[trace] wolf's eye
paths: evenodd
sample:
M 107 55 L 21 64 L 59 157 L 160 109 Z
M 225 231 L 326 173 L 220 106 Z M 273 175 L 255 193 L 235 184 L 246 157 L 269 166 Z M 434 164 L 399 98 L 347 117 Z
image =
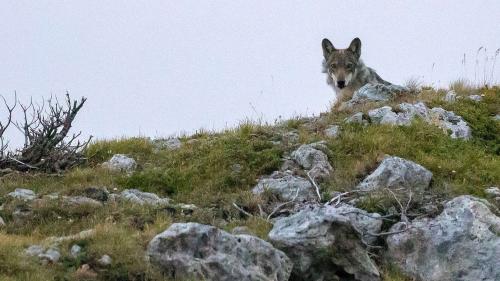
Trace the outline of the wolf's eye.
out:
M 351 63 L 348 63 L 347 66 L 348 69 L 351 69 L 355 66 Z

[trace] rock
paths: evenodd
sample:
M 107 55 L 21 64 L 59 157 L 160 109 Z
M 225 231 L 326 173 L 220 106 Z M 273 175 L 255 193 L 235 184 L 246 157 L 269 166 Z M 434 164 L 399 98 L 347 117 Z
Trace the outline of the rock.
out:
M 102 257 L 97 261 L 99 265 L 104 266 L 108 266 L 112 264 L 112 259 L 111 257 L 107 255 L 102 255 L 104 256 L 100 256 Z
M 275 172 L 269 177 L 261 178 L 252 191 L 255 194 L 260 194 L 266 191 L 270 192 L 278 197 L 279 200 L 286 201 L 290 201 L 294 199 L 298 202 L 309 201 L 313 201 L 318 199 L 314 188 L 309 180 L 287 173 L 279 172 Z
M 244 226 L 239 226 L 232 229 L 231 234 L 236 235 L 243 235 L 241 234 L 248 235 L 254 235 L 249 229 L 248 227 Z
M 63 196 L 63 201 L 66 205 L 75 207 L 84 206 L 98 208 L 102 206 L 102 202 L 87 197 L 81 196 Z
M 66 236 L 54 237 L 50 237 L 46 239 L 49 242 L 54 245 L 67 241 L 71 241 L 87 239 L 95 235 L 95 230 L 93 229 L 88 229 L 86 230 L 80 231 L 79 233 L 71 235 Z
M 429 112 L 429 122 L 436 125 L 441 128 L 446 132 L 450 131 L 451 135 L 450 134 L 451 138 L 461 138 L 467 140 L 471 138 L 471 131 L 467 123 L 463 119 L 463 118 L 450 111 L 447 111 L 441 108 L 432 108 Z
M 153 143 L 157 151 L 158 150 L 162 150 L 166 149 L 171 150 L 175 150 L 181 148 L 182 144 L 182 142 L 177 138 L 170 138 L 166 139 L 159 139 L 153 140 Z
M 61 256 L 60 252 L 57 249 L 51 248 L 44 253 L 38 255 L 39 258 L 45 263 L 57 263 L 59 260 Z
M 24 205 L 17 205 L 14 209 L 12 216 L 14 224 L 21 225 L 19 224 L 24 224 L 25 222 L 33 217 L 33 211 L 31 206 L 22 204 Z
M 368 124 L 368 122 L 365 118 L 364 120 L 364 115 L 362 112 L 358 112 L 349 117 L 344 120 L 344 122 L 349 123 L 355 123 L 364 124 Z
M 368 102 L 373 102 L 388 101 L 394 99 L 398 95 L 409 91 L 409 89 L 405 87 L 397 85 L 393 85 L 377 84 L 368 83 L 354 92 L 352 99 L 346 102 L 345 106 L 350 107 L 360 104 Z
M 105 189 L 107 188 L 92 187 L 88 187 L 83 190 L 83 194 L 87 197 L 101 202 L 105 202 L 108 200 L 109 192 Z
M 233 235 L 212 226 L 195 223 L 174 223 L 165 231 L 155 236 L 148 246 L 147 255 L 151 263 L 168 276 L 173 276 L 177 279 L 225 281 L 239 280 L 244 281 L 265 281 L 269 280 L 284 281 L 289 279 L 292 263 L 284 253 L 274 248 L 268 242 L 249 235 Z
M 368 113 L 371 122 L 377 124 L 387 124 L 398 125 L 402 125 L 402 123 L 399 119 L 399 115 L 392 111 L 392 107 L 388 106 L 383 107 L 371 110 Z
M 408 160 L 402 158 L 391 156 L 386 156 L 378 167 L 357 186 L 357 189 L 366 191 L 379 190 L 386 188 L 393 190 L 402 188 L 404 193 L 406 193 L 410 190 L 415 193 L 422 194 L 429 185 L 432 178 L 432 173 L 420 165 Z
M 490 187 L 485 190 L 485 192 L 487 196 L 492 198 L 496 197 L 500 197 L 500 189 L 497 187 Z
M 137 165 L 135 160 L 134 159 L 122 154 L 116 154 L 108 161 L 103 163 L 102 166 L 110 170 L 114 171 L 133 172 L 136 168 Z
M 380 280 L 380 275 L 374 263 L 370 258 L 361 239 L 361 234 L 358 230 L 365 225 L 357 222 L 350 217 L 355 213 L 347 214 L 351 209 L 347 207 L 343 209 L 330 206 L 321 206 L 310 209 L 305 209 L 293 215 L 275 221 L 274 226 L 269 235 L 270 242 L 279 249 L 284 251 L 294 264 L 291 280 L 360 280 L 365 281 Z M 373 224 L 374 229 L 380 230 L 381 221 L 364 216 L 356 217 L 363 220 L 376 220 Z
M 0 228 L 7 226 L 6 225 L 6 224 L 3 218 L 0 216 Z
M 326 137 L 335 138 L 337 138 L 339 136 L 340 130 L 340 126 L 338 125 L 332 125 L 328 127 L 323 131 L 323 132 Z
M 497 114 L 492 118 L 496 121 L 500 121 L 500 114 Z
M 413 220 L 406 231 L 394 235 L 388 236 L 387 241 L 388 248 L 387 255 L 388 261 L 408 276 L 419 280 L 436 281 L 500 280 L 500 218 L 492 213 L 486 201 L 469 196 L 460 196 L 446 203 L 443 212 L 435 218 L 423 218 Z M 397 231 L 405 227 L 401 222 L 392 227 L 390 231 Z
M 25 249 L 24 253 L 28 256 L 37 256 L 37 257 L 42 254 L 43 254 L 44 250 L 44 248 L 40 245 L 32 245 Z
M 444 98 L 444 101 L 451 103 L 455 102 L 456 100 L 457 95 L 455 91 L 451 90 L 450 91 L 449 90 Z
M 16 188 L 13 192 L 8 193 L 8 197 L 9 196 L 13 198 L 25 201 L 30 201 L 34 200 L 37 196 L 36 196 L 35 192 L 29 189 L 20 188 Z
M 480 102 L 482 100 L 482 96 L 480 95 L 472 95 L 468 96 L 469 99 L 476 102 Z
M 76 258 L 80 255 L 82 249 L 79 245 L 75 244 L 71 247 L 70 252 L 71 257 Z
M 123 191 L 122 190 L 120 197 L 123 200 L 131 202 L 135 204 L 144 205 L 158 206 L 159 205 L 165 205 L 169 203 L 169 199 L 167 198 L 161 198 L 157 195 L 153 193 L 143 192 L 139 190 L 135 189 L 127 189 Z
M 322 151 L 316 148 L 314 144 L 303 144 L 296 150 L 292 152 L 291 157 L 301 166 L 305 169 L 309 170 L 312 178 L 324 178 L 328 177 L 333 169 L 328 160 L 328 156 Z

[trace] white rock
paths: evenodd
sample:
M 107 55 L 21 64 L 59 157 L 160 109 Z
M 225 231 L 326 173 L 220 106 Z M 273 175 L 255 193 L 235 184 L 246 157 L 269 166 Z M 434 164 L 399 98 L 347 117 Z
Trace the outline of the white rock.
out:
M 478 102 L 480 102 L 482 99 L 481 95 L 470 95 L 468 98 L 473 101 Z
M 51 248 L 46 251 L 46 252 L 39 255 L 38 256 L 41 260 L 50 263 L 57 263 L 59 260 L 61 256 L 60 252 L 57 249 Z
M 79 245 L 75 244 L 71 247 L 70 252 L 71 257 L 76 258 L 78 257 L 81 252 L 82 248 Z
M 500 189 L 497 187 L 490 187 L 485 190 L 485 193 L 490 197 L 500 197 Z
M 27 189 L 21 188 L 17 188 L 12 192 L 8 193 L 8 196 L 18 199 L 26 201 L 31 201 L 35 199 L 36 197 L 36 195 L 34 191 Z
M 108 266 L 112 264 L 112 259 L 111 257 L 107 255 L 103 255 L 97 262 L 102 266 Z
M 116 171 L 133 172 L 136 168 L 137 165 L 135 160 L 123 154 L 116 154 L 108 161 L 103 163 L 102 166 L 110 170 Z
M 304 144 L 297 149 L 291 153 L 291 157 L 301 166 L 305 169 L 310 171 L 311 177 L 315 178 L 324 178 L 328 177 L 333 169 L 328 160 L 328 156 L 322 151 L 316 148 L 319 144 Z
M 330 126 L 324 130 L 325 137 L 326 136 L 332 138 L 337 138 L 339 135 L 340 130 L 340 126 L 336 125 L 332 125 Z
M 252 191 L 255 194 L 260 194 L 266 191 L 268 191 L 277 196 L 281 201 L 290 201 L 294 199 L 298 202 L 307 201 L 312 201 L 317 200 L 317 196 L 315 190 L 310 181 L 303 178 L 286 173 L 276 172 L 270 177 L 261 178 Z
M 450 91 L 449 90 L 444 98 L 444 101 L 451 103 L 455 102 L 456 100 L 457 95 L 455 91 L 451 90 Z
M 169 203 L 169 199 L 167 198 L 161 198 L 157 195 L 153 193 L 143 192 L 139 190 L 135 189 L 127 189 L 123 191 L 122 191 L 120 196 L 123 200 L 132 202 L 133 203 L 141 205 L 151 205 L 155 206 L 160 205 L 165 205 Z
M 40 245 L 32 245 L 25 249 L 24 253 L 29 256 L 38 256 L 42 254 L 44 252 L 44 248 Z

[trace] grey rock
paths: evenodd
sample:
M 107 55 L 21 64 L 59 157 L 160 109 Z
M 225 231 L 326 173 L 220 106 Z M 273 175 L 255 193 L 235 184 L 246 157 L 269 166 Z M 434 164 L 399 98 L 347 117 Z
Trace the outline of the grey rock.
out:
M 270 192 L 278 197 L 279 200 L 286 201 L 290 201 L 294 199 L 298 202 L 307 201 L 313 201 L 318 199 L 314 188 L 309 180 L 288 173 L 276 172 L 269 177 L 262 177 L 252 191 L 255 194 L 260 194 L 266 191 Z
M 77 258 L 80 254 L 82 250 L 82 249 L 79 245 L 76 244 L 72 245 L 72 246 L 70 250 L 70 256 L 74 258 Z
M 137 204 L 142 205 L 150 205 L 155 206 L 162 205 L 166 205 L 171 201 L 167 198 L 161 198 L 157 195 L 153 193 L 143 192 L 139 190 L 135 189 L 127 189 L 123 191 L 122 190 L 120 197 L 122 200 L 127 201 Z
M 137 165 L 135 160 L 123 154 L 116 154 L 108 161 L 103 163 L 102 166 L 110 170 L 117 171 L 129 172 L 133 172 L 136 168 Z
M 480 102 L 482 100 L 482 96 L 480 95 L 472 95 L 468 96 L 469 99 L 476 102 Z
M 38 256 L 44 253 L 44 249 L 45 248 L 40 245 L 32 245 L 25 249 L 24 253 L 28 256 Z
M 387 241 L 388 248 L 387 255 L 389 262 L 397 267 L 408 276 L 418 280 L 435 281 L 463 281 L 476 280 L 491 281 L 500 280 L 500 218 L 491 211 L 489 205 L 486 201 L 469 196 L 460 196 L 446 203 L 443 212 L 435 218 L 423 218 L 413 220 L 406 231 L 394 235 L 388 236 Z M 404 223 L 397 223 L 389 231 L 397 231 L 405 228 Z
M 59 260 L 61 256 L 60 252 L 57 249 L 53 248 L 49 248 L 46 252 L 38 255 L 39 258 L 45 263 L 57 263 Z
M 451 90 L 449 91 L 448 91 L 444 98 L 444 101 L 451 103 L 455 102 L 457 97 L 457 95 L 455 91 Z
M 349 123 L 353 123 L 366 124 L 368 123 L 367 120 L 364 119 L 364 114 L 362 112 L 358 112 L 349 117 L 344 120 L 344 122 Z
M 108 255 L 103 255 L 98 261 L 97 259 L 98 264 L 102 266 L 108 266 L 112 264 L 112 258 Z
M 300 138 L 298 133 L 295 131 L 291 131 L 284 133 L 282 136 L 282 140 L 287 144 L 293 144 L 298 143 Z
M 165 150 L 163 149 L 171 150 L 175 150 L 181 148 L 182 144 L 182 142 L 177 138 L 169 138 L 165 139 L 157 139 L 153 140 L 153 144 L 154 144 L 156 150 Z
M 388 106 L 383 107 L 371 110 L 368 113 L 371 122 L 377 124 L 389 124 L 400 125 L 398 114 L 392 111 L 392 107 Z
M 418 194 L 422 195 L 429 185 L 432 178 L 432 173 L 420 165 L 408 160 L 402 158 L 390 156 L 386 156 L 376 170 L 364 179 L 356 188 L 365 191 L 380 190 L 386 188 L 393 189 L 403 189 L 406 194 L 410 190 Z
M 274 248 L 268 242 L 249 235 L 233 235 L 212 226 L 195 223 L 174 223 L 165 231 L 157 235 L 148 245 L 147 256 L 150 262 L 168 276 L 174 276 L 178 279 L 230 281 L 234 280 L 249 281 L 266 281 L 270 280 L 283 281 L 288 280 L 292 267 L 292 263 L 284 253 Z
M 81 206 L 86 206 L 93 207 L 97 208 L 102 206 L 102 202 L 86 197 L 82 196 L 81 196 L 63 196 L 62 199 L 65 205 L 76 207 Z
M 8 193 L 8 197 L 9 196 L 13 198 L 25 201 L 30 201 L 34 200 L 37 196 L 36 196 L 35 192 L 29 189 L 20 188 L 16 188 L 13 192 Z
M 487 196 L 492 198 L 496 197 L 500 197 L 500 189 L 497 187 L 490 187 L 485 190 L 485 192 Z
M 301 166 L 305 169 L 310 170 L 311 177 L 315 178 L 324 178 L 328 177 L 333 169 L 328 160 L 328 156 L 322 151 L 316 148 L 320 144 L 303 144 L 296 150 L 292 152 L 291 157 Z
M 436 125 L 441 128 L 447 132 L 450 131 L 451 138 L 459 138 L 467 140 L 471 138 L 471 130 L 467 123 L 463 119 L 463 118 L 450 111 L 447 111 L 441 108 L 432 108 L 429 112 L 429 122 Z
M 338 125 L 332 125 L 328 127 L 323 131 L 325 135 L 326 136 L 332 138 L 337 138 L 339 136 L 340 130 L 340 126 Z
M 350 207 L 337 208 L 330 206 L 322 206 L 305 209 L 293 215 L 275 221 L 273 228 L 269 234 L 269 240 L 277 248 L 283 250 L 294 263 L 292 275 L 292 280 L 360 280 L 365 281 L 380 280 L 380 275 L 374 263 L 370 258 L 361 239 L 360 231 L 363 227 L 372 228 L 376 231 L 380 231 L 380 221 L 364 216 L 356 216 Z M 374 220 L 369 223 L 360 223 L 356 220 Z M 341 279 L 341 276 L 349 276 L 348 279 Z
M 409 89 L 405 87 L 397 85 L 393 85 L 377 84 L 368 83 L 356 91 L 355 91 L 351 100 L 346 103 L 347 107 L 351 107 L 355 105 L 364 103 L 369 102 L 373 102 L 388 101 L 394 99 L 398 95 L 405 92 L 409 92 Z

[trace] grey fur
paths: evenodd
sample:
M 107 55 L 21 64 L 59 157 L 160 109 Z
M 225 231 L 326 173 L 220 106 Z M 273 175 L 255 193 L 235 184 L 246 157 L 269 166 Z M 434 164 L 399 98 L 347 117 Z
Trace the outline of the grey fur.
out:
M 375 70 L 366 66 L 360 58 L 361 54 L 361 42 L 359 38 L 355 38 L 351 43 L 347 49 L 336 49 L 330 41 L 325 38 L 322 42 L 323 53 L 324 57 L 323 64 L 323 72 L 327 74 L 327 82 L 334 90 L 340 99 L 344 99 L 351 96 L 357 90 L 368 83 L 391 85 L 392 84 L 384 80 L 377 74 Z M 337 80 L 341 82 L 344 81 L 346 85 L 342 88 L 339 88 Z M 335 76 L 337 81 L 334 81 Z

